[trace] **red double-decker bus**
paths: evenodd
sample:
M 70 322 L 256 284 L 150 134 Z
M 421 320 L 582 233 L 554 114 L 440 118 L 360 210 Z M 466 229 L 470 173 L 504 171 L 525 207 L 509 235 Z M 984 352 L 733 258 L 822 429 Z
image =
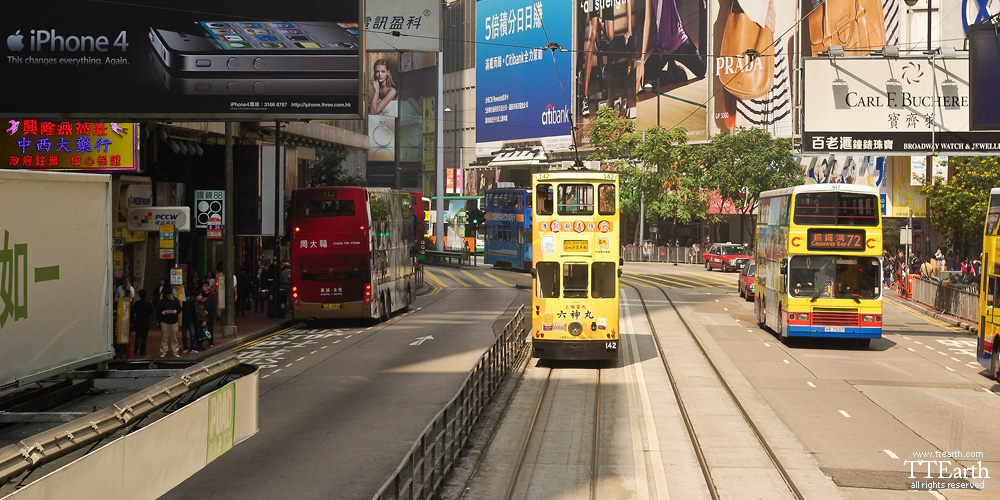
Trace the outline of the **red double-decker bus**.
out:
M 294 319 L 371 318 L 386 320 L 393 311 L 406 309 L 412 303 L 417 283 L 413 256 L 414 224 L 410 193 L 406 191 L 358 187 L 320 187 L 294 190 L 292 196 L 292 229 L 291 250 L 293 315 Z

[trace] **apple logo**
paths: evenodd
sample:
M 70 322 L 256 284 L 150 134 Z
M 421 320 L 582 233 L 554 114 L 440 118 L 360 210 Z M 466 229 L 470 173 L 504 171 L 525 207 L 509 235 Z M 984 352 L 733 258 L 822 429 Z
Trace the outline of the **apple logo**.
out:
M 15 34 L 8 36 L 7 41 L 8 48 L 12 51 L 19 51 L 23 50 L 24 46 L 23 41 L 23 35 L 20 35 L 20 29 Z

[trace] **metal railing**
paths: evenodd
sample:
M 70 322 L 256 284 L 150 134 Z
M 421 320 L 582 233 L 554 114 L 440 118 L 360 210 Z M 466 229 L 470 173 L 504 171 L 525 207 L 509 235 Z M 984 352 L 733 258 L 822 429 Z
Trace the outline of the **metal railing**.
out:
M 393 474 L 373 496 L 373 500 L 405 500 L 430 499 L 435 493 L 459 456 L 482 412 L 494 398 L 504 378 L 527 355 L 529 344 L 524 327 L 524 305 L 522 305 L 491 347 L 480 358 L 457 393 L 425 428 Z
M 645 249 L 642 245 L 627 244 L 622 247 L 621 254 L 625 261 L 630 262 L 690 263 L 693 264 L 702 264 L 702 249 L 695 251 L 689 246 L 675 247 L 677 246 L 653 246 Z
M 979 321 L 979 295 L 974 286 L 963 286 L 945 285 L 935 279 L 915 278 L 912 285 L 912 297 L 914 301 L 932 307 L 936 310 L 976 323 Z

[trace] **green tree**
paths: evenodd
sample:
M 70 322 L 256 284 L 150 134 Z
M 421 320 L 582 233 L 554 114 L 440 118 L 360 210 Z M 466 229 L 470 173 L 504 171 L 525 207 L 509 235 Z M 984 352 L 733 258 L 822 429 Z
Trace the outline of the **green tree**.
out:
M 611 108 L 602 108 L 598 112 L 590 133 L 591 141 L 595 149 L 588 159 L 601 161 L 611 165 L 618 172 L 621 187 L 620 204 L 623 213 L 636 214 L 640 211 L 640 203 L 644 203 L 646 221 L 658 218 L 671 218 L 676 222 L 686 223 L 706 213 L 706 200 L 700 187 L 702 172 L 691 147 L 687 143 L 687 132 L 682 126 L 671 129 L 651 128 L 642 133 L 636 131 L 634 121 L 617 116 Z M 638 239 L 638 224 L 635 238 Z
M 949 162 L 954 168 L 952 178 L 945 183 L 941 177 L 934 178 L 932 184 L 920 187 L 919 192 L 930 199 L 931 223 L 934 228 L 949 238 L 949 246 L 965 254 L 971 251 L 974 253 L 982 247 L 982 236 L 991 188 L 1000 186 L 1000 163 L 996 157 L 950 157 Z
M 310 162 L 307 169 L 307 187 L 333 186 L 366 186 L 366 180 L 359 175 L 347 172 L 342 163 L 347 159 L 347 150 L 341 147 L 334 149 L 317 152 L 316 160 Z
M 746 215 L 752 213 L 759 200 L 760 193 L 768 190 L 789 187 L 803 183 L 801 167 L 791 156 L 791 140 L 784 138 L 775 138 L 761 128 L 740 128 L 733 134 L 721 134 L 712 138 L 710 143 L 703 146 L 698 153 L 705 168 L 704 187 L 718 193 L 721 198 L 721 213 L 730 206 L 735 212 Z M 744 234 L 752 234 L 748 217 L 743 217 Z

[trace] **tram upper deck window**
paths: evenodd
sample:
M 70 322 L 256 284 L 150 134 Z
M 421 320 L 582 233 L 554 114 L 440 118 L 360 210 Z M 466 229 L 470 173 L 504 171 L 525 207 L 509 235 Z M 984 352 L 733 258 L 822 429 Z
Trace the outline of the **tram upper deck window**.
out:
M 616 296 L 616 264 L 612 262 L 594 262 L 592 265 L 591 288 L 591 294 L 592 298 L 612 298 Z
M 616 208 L 618 196 L 614 184 L 600 184 L 598 190 L 598 211 L 600 215 L 614 215 L 616 212 Z
M 568 263 L 563 266 L 563 298 L 588 298 L 588 264 L 584 263 Z
M 794 222 L 800 225 L 839 225 L 862 226 L 877 226 L 879 221 L 880 204 L 878 196 L 864 193 L 834 192 L 824 192 L 820 193 L 800 193 L 795 197 Z
M 537 279 L 536 297 L 543 298 L 558 298 L 560 289 L 560 275 L 558 262 L 538 262 L 536 265 Z
M 562 184 L 558 186 L 558 213 L 561 215 L 593 215 L 594 211 L 594 186 L 591 184 Z
M 537 184 L 537 195 L 536 193 L 537 200 L 536 207 L 538 215 L 553 215 L 553 188 L 551 184 Z

